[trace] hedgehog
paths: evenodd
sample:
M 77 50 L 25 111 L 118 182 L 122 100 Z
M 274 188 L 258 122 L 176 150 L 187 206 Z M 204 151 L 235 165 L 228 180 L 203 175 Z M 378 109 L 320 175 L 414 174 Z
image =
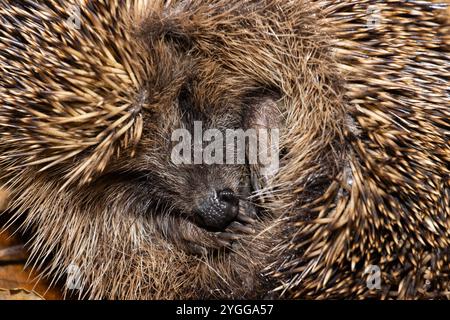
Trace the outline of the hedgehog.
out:
M 449 151 L 450 61 L 448 4 L 425 1 L 313 0 L 112 0 L 108 1 L 52 0 L 41 2 L 0 0 L 0 183 L 9 219 L 7 227 L 31 234 L 28 244 L 30 265 L 55 283 L 67 277 L 65 293 L 93 299 L 294 298 L 449 298 Z M 279 170 L 269 175 L 261 165 L 174 164 L 171 154 L 174 148 L 173 131 L 182 129 L 193 132 L 197 121 L 212 130 L 279 128 Z

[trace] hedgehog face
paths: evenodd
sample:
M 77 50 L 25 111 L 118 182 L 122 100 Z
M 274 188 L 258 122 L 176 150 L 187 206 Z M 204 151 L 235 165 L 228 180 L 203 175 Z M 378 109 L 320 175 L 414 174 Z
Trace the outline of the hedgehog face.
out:
M 170 45 L 162 44 L 149 49 L 149 54 L 158 54 L 153 60 L 157 61 L 158 77 L 143 88 L 140 98 L 145 100 L 141 113 L 143 120 L 142 134 L 133 157 L 121 157 L 102 174 L 110 182 L 119 179 L 119 185 L 133 193 L 136 207 L 145 207 L 145 215 L 163 225 L 162 229 L 168 229 L 164 216 L 171 221 L 170 238 L 179 238 L 179 229 L 192 224 L 207 231 L 218 232 L 226 231 L 227 240 L 235 239 L 236 233 L 251 232 L 249 225 L 255 216 L 255 208 L 246 200 L 252 191 L 250 180 L 251 169 L 246 160 L 246 150 L 237 150 L 236 140 L 229 138 L 228 134 L 264 127 L 273 128 L 278 126 L 278 117 L 275 94 L 253 85 L 251 81 L 230 73 L 210 59 L 192 58 L 191 54 L 179 54 Z M 165 69 L 167 65 L 172 66 L 171 70 Z M 234 156 L 228 159 L 229 152 Z
M 160 206 L 171 207 L 170 214 L 181 218 L 185 218 L 206 229 L 215 231 L 223 230 L 237 217 L 239 209 L 239 198 L 248 196 L 245 179 L 247 174 L 245 165 L 232 163 L 226 164 L 225 160 L 208 163 L 204 153 L 208 143 L 205 131 L 213 130 L 224 138 L 226 130 L 243 129 L 245 124 L 243 113 L 244 106 L 237 102 L 232 104 L 219 101 L 208 101 L 208 87 L 200 80 L 184 84 L 168 108 L 158 108 L 159 112 L 155 113 L 144 111 L 143 135 L 139 145 L 137 156 L 126 166 L 134 172 L 139 171 L 143 188 L 148 194 L 148 198 Z M 226 155 L 226 143 L 223 139 L 220 148 L 214 151 Z M 177 150 L 181 144 L 182 162 L 175 158 L 181 155 Z
M 207 96 L 211 86 L 206 83 L 201 78 L 183 84 L 171 107 L 159 113 L 156 118 L 157 126 L 152 123 L 148 126 L 144 123 L 144 135 L 142 141 L 143 147 L 140 156 L 147 161 L 148 165 L 143 168 L 146 173 L 146 184 L 152 198 L 159 199 L 173 207 L 177 215 L 185 217 L 202 227 L 211 230 L 223 230 L 237 217 L 239 206 L 238 196 L 241 196 L 242 183 L 245 173 L 245 167 L 241 165 L 227 164 L 223 160 L 208 164 L 203 152 L 206 146 L 205 135 L 206 130 L 214 130 L 220 135 L 225 135 L 226 129 L 243 128 L 242 106 L 237 103 L 229 104 L 218 101 L 208 101 Z M 217 152 L 225 155 L 225 141 L 222 142 Z M 183 159 L 176 159 L 177 156 L 183 156 Z M 150 123 L 153 119 L 147 119 Z

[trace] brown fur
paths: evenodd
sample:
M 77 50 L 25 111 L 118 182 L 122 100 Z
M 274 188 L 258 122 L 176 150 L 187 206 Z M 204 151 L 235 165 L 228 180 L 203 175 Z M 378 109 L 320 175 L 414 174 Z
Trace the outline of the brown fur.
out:
M 80 266 L 86 286 L 79 294 L 90 298 L 158 298 L 263 297 L 273 290 L 281 297 L 402 297 L 419 296 L 425 274 L 436 284 L 431 296 L 442 296 L 447 289 L 448 205 L 448 76 L 448 25 L 435 13 L 442 11 L 420 4 L 395 2 L 383 4 L 383 16 L 394 20 L 369 32 L 364 26 L 369 1 L 203 0 L 169 1 L 72 1 L 81 5 L 82 18 L 80 31 L 66 26 L 67 1 L 53 0 L 32 10 L 40 19 L 25 19 L 31 14 L 20 10 L 14 1 L 0 0 L 1 31 L 0 76 L 0 164 L 1 180 L 12 196 L 10 207 L 16 218 L 26 217 L 21 230 L 30 228 L 34 236 L 30 244 L 32 262 L 45 276 L 64 277 L 70 264 Z M 174 167 L 169 160 L 171 131 L 200 117 L 211 127 L 224 128 L 258 123 L 263 105 L 272 109 L 275 104 L 281 113 L 283 157 L 279 174 L 273 179 L 263 180 L 252 201 L 264 207 L 253 226 L 255 235 L 240 235 L 231 248 L 223 248 L 216 234 L 200 228 L 186 216 L 208 186 L 230 186 L 244 198 L 248 177 L 258 168 L 236 167 Z M 364 268 L 371 263 L 382 266 L 386 286 L 377 293 L 365 288 Z M 424 48 L 409 40 L 418 38 L 429 40 Z M 420 19 L 401 15 L 418 11 Z M 32 22 L 17 25 L 15 19 Z M 411 30 L 396 20 L 412 25 Z

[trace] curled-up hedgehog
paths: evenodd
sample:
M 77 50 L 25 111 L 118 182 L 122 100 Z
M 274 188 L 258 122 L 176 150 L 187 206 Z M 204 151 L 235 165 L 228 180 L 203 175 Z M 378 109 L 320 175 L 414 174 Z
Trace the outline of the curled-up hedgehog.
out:
M 450 178 L 450 64 L 449 13 L 447 4 L 427 1 L 283 0 L 197 0 L 24 1 L 0 0 L 0 183 L 8 198 L 9 225 L 29 234 L 29 264 L 54 281 L 69 278 L 65 290 L 82 298 L 137 299 L 162 298 L 449 298 Z M 173 132 L 182 129 L 193 134 L 199 121 L 205 130 L 279 129 L 279 169 L 271 175 L 258 164 L 175 164 Z

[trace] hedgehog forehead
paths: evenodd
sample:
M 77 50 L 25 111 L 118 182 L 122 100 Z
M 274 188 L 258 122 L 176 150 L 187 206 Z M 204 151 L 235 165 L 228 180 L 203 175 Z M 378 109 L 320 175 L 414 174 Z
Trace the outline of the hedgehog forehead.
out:
M 195 121 L 201 121 L 208 125 L 223 126 L 227 123 L 228 127 L 238 126 L 246 100 L 258 87 L 250 80 L 241 75 L 230 73 L 218 61 L 192 52 L 188 53 L 180 52 L 170 44 L 160 41 L 148 47 L 149 56 L 154 63 L 155 72 L 151 75 L 142 91 L 147 92 L 148 105 L 147 109 L 154 113 L 166 123 L 180 122 L 186 125 L 191 124 Z
M 242 121 L 241 116 L 242 102 L 238 99 L 232 101 L 226 96 L 226 92 L 221 91 L 220 84 L 216 85 L 220 88 L 214 88 L 214 84 L 205 86 L 198 83 L 194 84 L 190 83 L 183 87 L 180 91 L 176 101 L 177 106 L 181 121 L 186 125 L 191 125 L 195 121 L 201 121 L 204 125 L 212 127 L 233 127 L 240 126 Z

